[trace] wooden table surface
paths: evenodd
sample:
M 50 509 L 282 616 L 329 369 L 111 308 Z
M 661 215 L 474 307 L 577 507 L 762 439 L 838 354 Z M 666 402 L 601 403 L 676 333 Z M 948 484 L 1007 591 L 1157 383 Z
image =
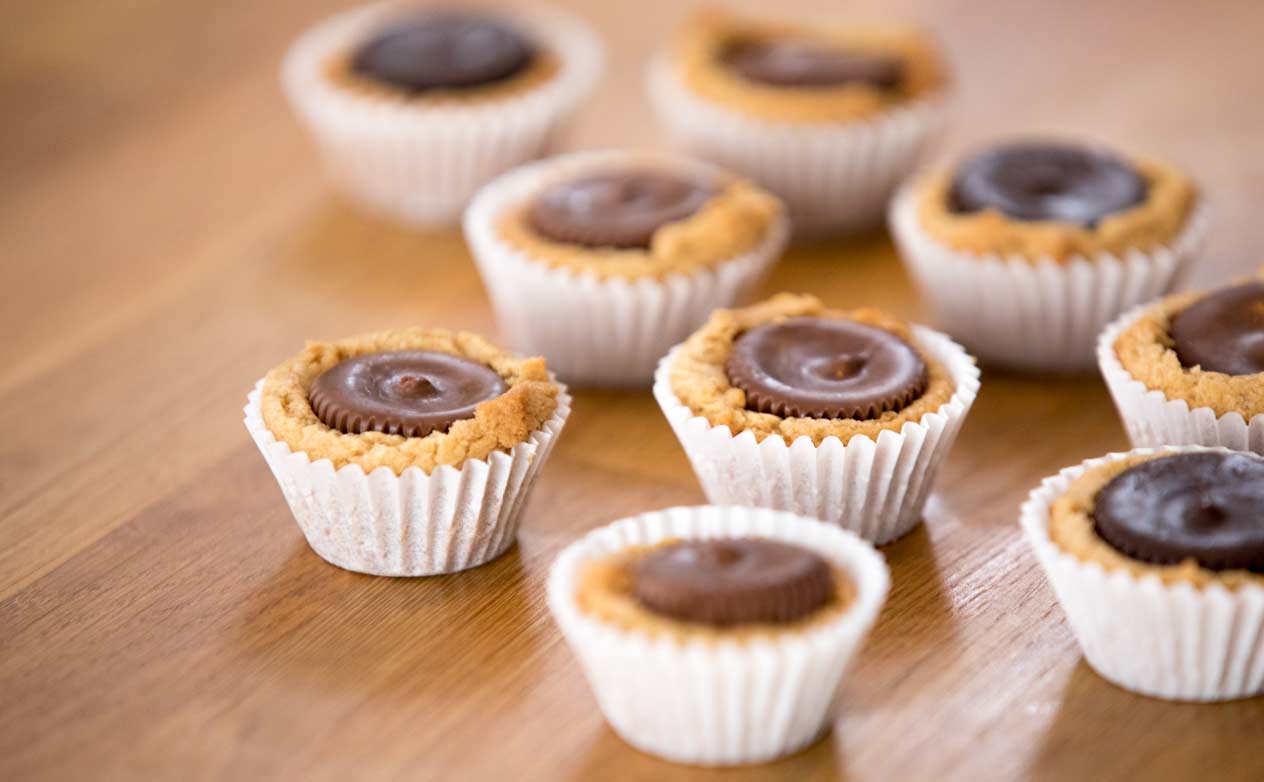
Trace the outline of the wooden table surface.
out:
M 895 582 L 889 603 L 849 678 L 834 733 L 797 756 L 759 768 L 703 772 L 669 765 L 629 749 L 607 727 L 544 605 L 544 577 L 554 553 L 588 529 L 640 511 L 704 500 L 685 458 L 648 393 L 583 392 L 525 516 L 517 547 L 495 563 L 461 575 L 407 581 L 367 577 L 328 566 L 308 549 L 240 418 L 250 384 L 311 337 L 333 338 L 393 325 L 428 324 L 495 332 L 486 298 L 457 232 L 423 235 L 365 216 L 335 194 L 282 100 L 275 74 L 289 39 L 339 4 L 306 0 L 175 2 L 164 0 L 6 2 L 0 44 L 0 411 L 0 779 L 697 779 L 1264 779 L 1264 698 L 1212 706 L 1171 704 L 1127 694 L 1088 669 L 1014 522 L 1021 499 L 1047 473 L 1127 444 L 1099 379 L 1030 379 L 991 372 L 927 509 L 925 527 L 886 549 Z M 944 152 L 1015 130 L 1067 132 L 1166 157 L 1195 171 L 1218 207 L 1208 256 L 1190 280 L 1205 285 L 1260 265 L 1264 195 L 1263 6 L 1257 3 L 928 1 L 848 5 L 923 21 L 941 35 L 961 80 L 955 122 Z M 641 93 L 641 64 L 682 10 L 674 0 L 564 3 L 594 22 L 610 46 L 607 78 L 564 139 L 564 148 L 665 145 Z M 766 288 L 814 292 L 836 305 L 878 304 L 915 319 L 921 311 L 884 233 L 790 252 Z

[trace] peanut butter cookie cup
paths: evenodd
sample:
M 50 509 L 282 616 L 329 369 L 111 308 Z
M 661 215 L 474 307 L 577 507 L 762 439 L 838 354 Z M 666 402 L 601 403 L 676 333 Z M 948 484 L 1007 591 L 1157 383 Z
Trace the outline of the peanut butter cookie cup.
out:
M 1179 270 L 1198 256 L 1208 217 L 1192 181 L 1176 169 L 1157 162 L 1123 157 L 1107 150 L 1066 141 L 1029 139 L 1003 142 L 970 155 L 946 169 L 935 169 L 912 180 L 892 202 L 890 221 L 900 254 L 939 324 L 987 363 L 1024 370 L 1078 372 L 1092 367 L 1094 343 L 1102 328 L 1119 314 L 1168 290 Z
M 564 386 L 554 381 L 540 358 L 521 358 L 504 352 L 481 337 L 470 333 L 416 328 L 380 332 L 328 343 L 311 341 L 302 352 L 270 371 L 254 388 L 244 409 L 246 427 L 269 465 L 294 516 L 316 554 L 345 569 L 377 575 L 413 576 L 449 573 L 480 565 L 500 555 L 513 543 L 526 498 L 570 411 L 570 398 Z
M 704 321 L 713 309 L 743 302 L 779 257 L 790 231 L 779 200 L 743 179 L 711 165 L 686 158 L 614 150 L 560 156 L 517 169 L 489 184 L 476 197 L 465 216 L 465 233 L 489 293 L 501 330 L 517 349 L 545 355 L 559 376 L 574 384 L 612 386 L 649 386 L 656 363 L 666 351 Z
M 1264 280 L 1259 278 L 1239 282 L 1214 291 L 1175 294 L 1128 312 L 1103 331 L 1098 346 L 1099 365 L 1134 447 L 1192 444 L 1218 446 L 1264 454 Z
M 454 223 L 478 187 L 500 173 L 542 154 L 554 130 L 568 117 L 595 85 L 602 67 L 602 48 L 595 34 L 576 19 L 547 9 L 442 10 L 401 3 L 383 3 L 345 11 L 306 31 L 291 47 L 282 66 L 282 84 L 297 116 L 316 139 L 330 170 L 349 194 L 366 207 L 402 222 L 426 226 Z
M 1248 697 L 1264 692 L 1264 457 L 1218 448 L 1187 446 L 1111 454 L 1062 471 L 1033 491 L 1021 510 L 1021 524 L 1089 664 L 1103 677 L 1130 690 L 1162 699 L 1208 701 Z
M 980 375 L 973 358 L 947 336 L 873 309 L 833 311 L 811 296 L 783 294 L 743 309 L 715 311 L 707 323 L 663 359 L 655 376 L 654 395 L 688 456 L 710 502 L 725 505 L 749 505 L 786 510 L 840 525 L 879 545 L 898 538 L 917 526 L 937 471 L 977 395 Z
M 660 120 L 688 151 L 752 178 L 785 200 L 797 235 L 813 236 L 865 229 L 880 224 L 888 199 L 941 129 L 948 79 L 934 44 L 918 29 L 895 26 L 832 25 L 784 20 L 747 18 L 712 9 L 692 16 L 650 65 L 647 89 Z
M 889 587 L 889 575 L 881 554 L 849 532 L 787 513 L 761 509 L 710 507 L 668 509 L 620 521 L 592 532 L 563 551 L 552 566 L 548 584 L 549 608 L 583 667 L 601 709 L 613 729 L 634 747 L 672 761 L 702 765 L 729 765 L 764 762 L 797 751 L 828 731 L 835 697 L 844 672 L 877 617 Z

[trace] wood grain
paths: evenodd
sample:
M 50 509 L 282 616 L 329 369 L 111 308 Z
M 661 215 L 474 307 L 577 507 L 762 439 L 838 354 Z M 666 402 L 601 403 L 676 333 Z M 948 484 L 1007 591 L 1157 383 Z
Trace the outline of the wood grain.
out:
M 555 551 L 589 528 L 647 509 L 703 500 L 685 459 L 647 393 L 584 392 L 529 507 L 518 546 L 496 563 L 459 576 L 414 580 L 371 579 L 329 567 L 308 550 L 239 418 L 249 384 L 309 337 L 329 338 L 397 324 L 433 324 L 495 332 L 482 289 L 458 234 L 421 235 L 365 216 L 339 198 L 319 172 L 313 151 L 285 109 L 274 74 L 287 41 L 340 3 L 128 0 L 6 3 L 0 34 L 0 331 L 0 410 L 0 779 L 697 779 L 1263 779 L 1264 698 L 1215 706 L 1175 705 L 1131 695 L 1105 683 L 1085 666 L 1050 592 L 1016 531 L 1017 504 L 1045 474 L 1127 444 L 1099 379 L 1024 378 L 991 372 L 927 511 L 925 527 L 886 549 L 896 584 L 886 611 L 848 680 L 833 736 L 778 764 L 719 773 L 674 767 L 630 750 L 606 726 L 543 604 L 543 578 Z M 1264 230 L 1255 215 L 1264 196 L 1264 105 L 1258 99 L 1264 7 L 1247 2 L 874 2 L 847 7 L 846 14 L 918 18 L 942 36 L 961 80 L 949 152 L 1005 132 L 1068 132 L 1167 157 L 1196 172 L 1218 209 L 1211 246 L 1190 284 L 1208 284 L 1259 266 Z M 641 93 L 642 62 L 683 10 L 672 0 L 601 3 L 566 2 L 606 36 L 611 58 L 604 84 L 572 126 L 564 147 L 664 146 Z M 766 288 L 813 291 L 835 305 L 877 304 L 915 318 L 921 311 L 884 234 L 793 250 Z M 824 14 L 834 3 L 783 2 L 787 9 Z

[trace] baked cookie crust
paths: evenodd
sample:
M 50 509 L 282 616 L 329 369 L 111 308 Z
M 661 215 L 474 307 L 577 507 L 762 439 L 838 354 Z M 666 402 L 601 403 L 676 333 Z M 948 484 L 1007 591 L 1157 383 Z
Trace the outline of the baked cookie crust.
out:
M 865 119 L 907 101 L 928 95 L 944 87 L 948 80 L 940 57 L 929 37 L 914 28 L 863 26 L 827 27 L 780 21 L 742 18 L 713 9 L 696 14 L 676 34 L 669 53 L 670 64 L 686 88 L 703 99 L 752 117 L 788 123 L 843 123 Z M 794 87 L 765 85 L 745 79 L 723 63 L 720 55 L 735 42 L 767 40 L 787 36 L 808 39 L 862 53 L 895 57 L 903 63 L 903 74 L 898 88 L 888 90 L 864 83 L 851 83 L 828 87 Z
M 796 621 L 782 624 L 752 623 L 721 627 L 681 620 L 653 612 L 642 606 L 633 594 L 629 565 L 654 550 L 680 541 L 670 538 L 652 546 L 631 547 L 604 558 L 593 560 L 584 566 L 579 575 L 576 597 L 580 609 L 588 615 L 626 631 L 642 632 L 657 637 L 671 637 L 680 642 L 699 640 L 714 642 L 729 640 L 743 641 L 786 633 L 802 633 L 834 619 L 847 610 L 854 600 L 856 592 L 852 579 L 838 567 L 831 568 L 835 589 L 831 600 L 809 615 Z
M 1264 373 L 1233 375 L 1212 371 L 1205 371 L 1199 367 L 1184 368 L 1175 352 L 1170 332 L 1172 318 L 1205 296 L 1203 292 L 1170 295 L 1146 309 L 1115 341 L 1114 349 L 1120 362 L 1130 375 L 1150 389 L 1163 392 L 1168 399 L 1183 399 L 1192 408 L 1209 407 L 1219 416 L 1234 412 L 1241 414 L 1248 421 L 1256 414 L 1264 413 Z
M 554 79 L 561 71 L 561 61 L 557 54 L 540 47 L 524 69 L 503 80 L 470 87 L 428 90 L 423 92 L 412 92 L 374 79 L 355 72 L 351 66 L 356 52 L 354 47 L 339 52 L 329 58 L 324 65 L 325 76 L 331 84 L 364 96 L 422 108 L 465 106 L 515 97 Z
M 543 358 L 516 358 L 476 334 L 438 329 L 409 328 L 378 332 L 333 342 L 309 341 L 302 352 L 270 371 L 265 378 L 260 401 L 263 421 L 272 434 L 296 452 L 304 452 L 314 461 L 328 458 L 336 469 L 353 463 L 368 473 L 383 466 L 397 474 L 416 466 L 428 474 L 439 465 L 458 466 L 468 459 L 485 459 L 494 451 L 508 451 L 539 429 L 555 412 L 560 387 L 548 377 Z M 362 354 L 397 350 L 427 350 L 457 355 L 492 367 L 504 380 L 509 389 L 500 396 L 477 405 L 474 417 L 453 423 L 447 431 L 412 438 L 376 432 L 348 435 L 323 424 L 313 411 L 307 396 L 314 378 L 345 359 Z
M 1099 465 L 1087 471 L 1073 482 L 1065 493 L 1055 501 L 1050 510 L 1049 535 L 1054 544 L 1080 561 L 1097 563 L 1107 570 L 1122 570 L 1137 578 L 1156 576 L 1165 584 L 1188 583 L 1200 588 L 1218 584 L 1232 590 L 1250 584 L 1264 587 L 1264 575 L 1242 570 L 1213 571 L 1199 566 L 1193 558 L 1174 565 L 1157 565 L 1134 559 L 1117 550 L 1098 535 L 1091 516 L 1098 493 L 1114 478 L 1132 467 L 1155 458 L 1163 458 L 1166 454 L 1147 454 L 1133 456 Z
M 954 250 L 985 256 L 1017 257 L 1033 261 L 1049 258 L 1063 263 L 1079 256 L 1091 260 L 1104 253 L 1120 256 L 1132 249 L 1147 251 L 1172 241 L 1186 224 L 1197 198 L 1197 191 L 1191 180 L 1174 168 L 1154 161 L 1132 160 L 1133 164 L 1149 186 L 1145 202 L 1124 211 L 1108 215 L 1091 228 L 1060 221 L 1029 221 L 1013 219 L 994 209 L 959 214 L 950 210 L 948 197 L 953 174 L 952 170 L 940 170 L 926 177 L 915 191 L 919 223 L 930 236 Z
M 686 341 L 670 366 L 671 389 L 680 402 L 715 426 L 727 426 L 735 435 L 750 430 L 759 442 L 770 436 L 780 436 L 789 446 L 799 437 L 808 437 L 816 446 L 832 435 L 845 444 L 857 435 L 876 439 L 883 430 L 898 431 L 906 422 L 915 422 L 949 402 L 955 391 L 955 384 L 944 366 L 921 350 L 913 338 L 908 324 L 878 309 L 866 308 L 848 311 L 827 309 L 814 295 L 779 294 L 770 299 L 743 309 L 716 310 L 708 321 Z M 746 409 L 746 393 L 730 383 L 725 367 L 735 339 L 742 333 L 762 324 L 783 321 L 800 315 L 851 320 L 884 329 L 897 335 L 914 347 L 927 365 L 929 380 L 926 392 L 902 409 L 869 420 L 845 419 L 788 418 Z
M 783 207 L 777 198 L 743 180 L 732 180 L 723 185 L 722 189 L 689 218 L 666 224 L 655 230 L 649 249 L 595 248 L 553 241 L 536 232 L 527 219 L 528 202 L 504 213 L 497 227 L 500 238 L 532 259 L 553 267 L 593 275 L 599 279 L 661 279 L 674 274 L 687 275 L 734 259 L 758 247 L 767 237 L 774 223 L 782 218 Z M 628 161 L 629 168 L 650 166 L 633 158 Z

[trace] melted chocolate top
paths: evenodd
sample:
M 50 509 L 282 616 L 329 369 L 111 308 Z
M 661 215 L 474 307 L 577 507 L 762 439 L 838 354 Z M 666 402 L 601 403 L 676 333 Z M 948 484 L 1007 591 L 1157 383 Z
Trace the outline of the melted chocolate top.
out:
M 899 59 L 843 49 L 820 42 L 789 37 L 740 41 L 728 47 L 722 55 L 723 62 L 743 77 L 757 83 L 786 87 L 830 87 L 848 83 L 864 83 L 883 89 L 892 89 L 899 85 L 904 67 Z
M 675 543 L 653 551 L 632 565 L 633 593 L 637 600 L 651 611 L 678 619 L 716 626 L 725 626 L 750 623 L 787 623 L 803 618 L 829 602 L 835 587 L 830 567 L 822 557 L 803 547 L 759 538 L 738 538 Z
M 949 193 L 949 208 L 963 214 L 994 208 L 1011 219 L 1060 221 L 1091 227 L 1107 216 L 1133 207 L 1146 200 L 1148 189 L 1146 181 L 1131 164 L 1107 152 L 1077 145 L 1019 142 L 994 147 L 964 161 L 955 172 Z
M 1264 372 L 1264 282 L 1253 282 L 1212 292 L 1175 316 L 1170 324 L 1173 348 L 1182 365 L 1188 368 L 1199 366 L 1204 370 L 1234 375 L 1248 375 Z
M 1181 454 L 1149 460 L 1126 470 L 1107 484 L 1097 495 L 1093 515 L 1096 532 L 1110 545 L 1134 559 L 1155 564 L 1174 564 L 1190 559 L 1211 570 L 1242 569 L 1264 573 L 1264 459 L 1245 453 L 1206 452 Z
M 524 70 L 534 57 L 534 45 L 521 34 L 500 21 L 468 13 L 447 11 L 419 13 L 398 19 L 362 45 L 354 54 L 351 67 L 354 72 L 379 82 L 412 92 L 423 92 L 428 90 L 477 87 L 506 79 Z
M 741 335 L 734 343 L 726 368 L 732 385 L 746 392 L 748 409 L 788 417 L 874 419 L 889 411 L 898 411 L 923 394 L 929 382 L 927 365 L 915 349 L 890 331 L 853 321 L 812 317 L 801 317 L 757 327 Z
M 527 214 L 528 222 L 536 232 L 551 240 L 591 247 L 648 248 L 656 231 L 665 224 L 686 219 L 696 213 L 717 192 L 712 184 L 683 176 L 655 170 L 617 170 L 592 174 L 556 183 L 542 190 L 530 204 Z
M 348 358 L 318 376 L 309 390 L 309 400 L 318 418 L 329 427 L 350 434 L 373 431 L 410 437 L 422 437 L 434 431 L 446 432 L 454 422 L 473 417 L 478 404 L 503 394 L 507 387 L 500 375 L 487 366 L 447 353 L 420 351 L 395 351 L 365 354 Z

